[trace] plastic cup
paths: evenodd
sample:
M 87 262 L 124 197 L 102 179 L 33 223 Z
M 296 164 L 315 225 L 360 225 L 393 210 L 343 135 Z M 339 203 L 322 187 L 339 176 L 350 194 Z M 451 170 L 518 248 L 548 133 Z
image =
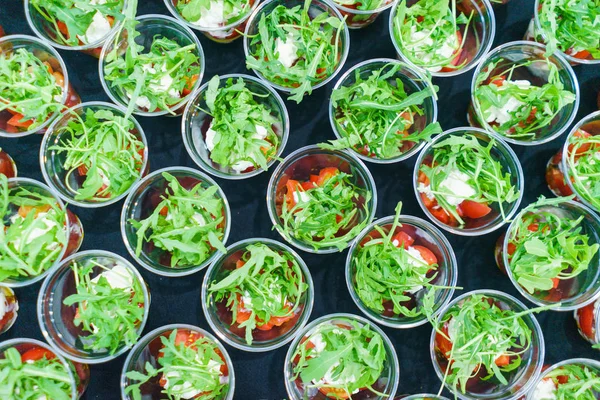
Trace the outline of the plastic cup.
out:
M 542 373 L 534 383 L 531 391 L 526 395 L 526 400 L 536 400 L 538 397 L 535 396 L 535 389 L 539 383 L 543 380 L 552 372 L 564 366 L 569 365 L 577 365 L 586 367 L 592 370 L 596 375 L 600 375 L 600 362 L 592 359 L 580 358 L 574 358 L 559 362 L 553 365 Z M 597 391 L 593 390 L 596 395 L 597 395 Z M 576 398 L 586 398 L 582 396 Z
M 4 175 L 8 178 L 16 178 L 18 173 L 16 164 L 10 155 L 4 151 L 0 147 L 0 175 Z
M 600 311 L 600 300 L 595 301 L 590 303 L 589 304 L 574 311 L 574 318 L 576 322 L 579 333 L 584 339 L 593 345 L 596 345 L 600 343 L 600 318 L 598 318 L 598 314 Z
M 0 316 L 0 334 L 7 332 L 13 325 L 17 319 L 19 307 L 19 303 L 15 294 L 13 290 L 6 286 L 0 286 L 0 302 L 3 303 L 3 312 Z
M 349 29 L 358 29 L 363 28 L 373 23 L 381 13 L 389 8 L 394 4 L 394 0 L 383 0 L 380 6 L 371 10 L 362 10 L 334 2 L 336 7 L 342 16 L 346 17 L 346 23 Z

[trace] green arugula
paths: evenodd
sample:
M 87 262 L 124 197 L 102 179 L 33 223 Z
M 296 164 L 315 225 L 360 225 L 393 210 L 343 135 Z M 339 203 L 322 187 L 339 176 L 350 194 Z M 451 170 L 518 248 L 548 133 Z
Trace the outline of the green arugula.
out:
M 142 174 L 144 144 L 136 136 L 133 132 L 135 125 L 131 119 L 119 116 L 109 110 L 95 110 L 87 109 L 84 116 L 74 113 L 70 113 L 73 117 L 66 125 L 59 128 L 56 134 L 61 137 L 60 143 L 49 148 L 60 153 L 65 153 L 65 159 L 62 167 L 67 171 L 64 179 L 66 187 L 75 195 L 75 200 L 94 201 L 106 201 L 125 193 Z M 78 187 L 72 187 L 71 183 L 76 176 L 84 177 L 83 183 Z
M 388 0 L 334 0 L 336 4 L 338 4 L 347 8 L 355 9 L 363 11 L 370 11 L 378 9 L 386 4 Z
M 274 322 L 281 323 L 293 318 L 296 313 L 301 312 L 303 294 L 307 291 L 308 287 L 302 270 L 294 256 L 286 252 L 281 252 L 271 249 L 268 245 L 260 243 L 249 244 L 240 259 L 241 266 L 232 271 L 221 280 L 211 282 L 208 290 L 214 297 L 215 302 L 227 301 L 226 306 L 232 311 L 233 317 L 232 325 L 239 319 L 238 312 L 241 308 L 247 315 L 248 319 L 238 325 L 246 330 L 246 341 L 248 345 L 252 344 L 252 332 L 259 326 Z
M 211 160 L 218 164 L 241 172 L 248 168 L 241 168 L 249 163 L 256 168 L 267 170 L 267 162 L 275 156 L 282 141 L 272 127 L 282 123 L 273 115 L 274 110 L 269 109 L 266 105 L 258 101 L 257 98 L 265 98 L 270 95 L 255 93 L 247 88 L 244 79 L 240 77 L 234 82 L 233 78 L 228 79 L 221 88 L 218 74 L 210 80 L 204 97 L 209 110 L 205 112 L 212 117 L 209 129 L 214 136 L 210 141 L 206 140 Z
M 342 86 L 333 91 L 331 98 L 331 106 L 335 112 L 336 129 L 342 137 L 327 144 L 319 144 L 322 149 L 345 149 L 350 148 L 362 154 L 381 159 L 390 159 L 401 155 L 417 144 L 428 139 L 433 135 L 443 132 L 438 122 L 429 125 L 421 131 L 414 129 L 409 132 L 415 121 L 415 116 L 422 116 L 425 112 L 423 104 L 426 99 L 433 97 L 439 88 L 428 86 L 422 90 L 409 94 L 405 88 L 405 83 L 395 75 L 404 66 L 398 63 L 389 63 L 372 72 L 367 79 L 363 79 L 359 70 L 355 70 L 355 82 L 348 86 Z M 414 89 L 409 87 L 408 92 Z
M 303 7 L 299 6 L 288 8 L 284 5 L 278 5 L 268 14 L 262 13 L 258 24 L 258 33 L 250 38 L 249 53 L 246 58 L 246 65 L 248 69 L 256 70 L 270 82 L 289 88 L 292 95 L 287 99 L 300 103 L 305 95 L 312 93 L 312 87 L 333 74 L 340 63 L 342 48 L 341 34 L 345 27 L 345 22 L 325 12 L 320 14 L 313 18 L 308 13 L 311 4 L 311 0 L 305 0 Z M 283 48 L 287 47 L 293 50 L 295 60 L 289 60 L 281 54 Z
M 9 189 L 7 177 L 0 173 L 0 219 L 2 223 L 0 230 L 0 282 L 10 279 L 19 279 L 38 276 L 49 269 L 59 258 L 63 249 L 67 244 L 67 234 L 65 226 L 67 218 L 67 213 L 65 209 L 61 209 L 54 197 L 33 192 L 21 186 Z
M 14 347 L 10 347 L 3 352 L 3 356 L 0 360 L 0 397 L 4 399 L 19 400 L 25 400 L 45 398 L 56 400 L 71 400 L 72 380 L 65 365 L 57 358 L 47 359 L 45 356 L 38 360 L 34 361 L 29 360 L 25 362 L 22 360 L 20 352 Z
M 242 19 L 251 11 L 254 0 L 176 0 L 175 5 L 176 9 L 185 20 L 195 25 L 203 27 L 213 28 L 216 23 L 211 18 L 207 18 L 207 22 L 202 20 L 202 16 L 210 11 L 211 15 L 215 13 L 214 9 L 219 11 L 222 20 L 218 25 L 225 26 L 230 25 Z
M 462 51 L 466 40 L 474 12 L 467 16 L 463 13 L 457 13 L 457 0 L 420 0 L 409 7 L 406 0 L 400 0 L 397 6 L 393 21 L 392 34 L 402 51 L 403 56 L 416 65 L 433 72 L 443 71 L 447 69 L 454 70 L 462 68 L 466 62 L 460 65 L 456 65 L 457 57 Z
M 203 336 L 198 335 L 195 341 L 191 343 L 181 342 L 178 338 L 178 334 L 184 333 L 183 330 L 174 329 L 168 337 L 160 336 L 162 347 L 157 358 L 158 368 L 149 362 L 145 364 L 145 373 L 130 371 L 126 373 L 127 378 L 139 382 L 128 385 L 125 389 L 125 393 L 131 395 L 134 400 L 142 400 L 141 386 L 159 376 L 163 379 L 168 379 L 168 388 L 163 388 L 162 393 L 166 395 L 169 400 L 174 399 L 178 400 L 191 398 L 187 393 L 199 393 L 201 400 L 224 399 L 229 390 L 229 382 L 221 380 L 223 376 L 220 368 L 225 362 L 217 345 L 211 340 Z
M 176 178 L 166 172 L 161 174 L 168 183 L 168 187 L 161 201 L 149 217 L 141 221 L 128 220 L 136 230 L 137 239 L 136 256 L 140 256 L 144 242 L 151 242 L 158 248 L 171 253 L 171 268 L 179 268 L 200 265 L 212 256 L 216 250 L 226 253 L 226 249 L 222 243 L 224 235 L 224 203 L 217 193 L 218 189 L 216 185 L 205 187 L 204 183 L 199 183 L 190 190 L 184 189 Z
M 387 397 L 386 394 L 379 392 L 372 387 L 381 376 L 387 359 L 383 338 L 367 324 L 360 324 L 356 321 L 348 320 L 341 323 L 324 322 L 318 325 L 296 348 L 292 356 L 293 364 L 293 376 L 291 380 L 295 381 L 299 378 L 304 386 L 308 388 L 316 388 L 327 393 L 335 393 L 341 390 L 347 397 L 358 391 L 366 389 L 379 396 Z
M 569 149 L 566 155 L 567 175 L 567 179 L 571 179 L 572 184 L 576 191 L 578 196 L 589 202 L 596 210 L 600 210 L 600 135 L 592 135 L 580 129 L 576 134 L 570 135 L 569 140 Z
M 567 364 L 555 369 L 544 375 L 543 381 L 549 379 L 555 384 L 555 390 L 554 394 L 556 399 L 565 400 L 596 400 L 600 391 L 600 373 L 596 370 L 592 369 L 587 366 L 578 364 Z

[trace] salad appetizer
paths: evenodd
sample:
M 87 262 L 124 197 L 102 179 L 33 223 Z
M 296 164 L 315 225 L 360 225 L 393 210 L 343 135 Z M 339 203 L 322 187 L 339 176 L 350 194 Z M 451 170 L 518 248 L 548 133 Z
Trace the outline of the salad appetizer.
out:
M 597 399 L 600 392 L 600 363 L 594 360 L 578 359 L 573 359 L 564 361 L 553 366 L 543 373 L 543 375 L 527 398 L 529 400 L 550 400 L 554 399 L 569 400 L 593 400 Z
M 60 48 L 67 49 L 85 50 L 90 55 L 99 58 L 103 44 L 122 18 L 126 0 L 26 0 L 25 8 L 30 26 L 38 36 L 51 42 Z
M 468 70 L 475 65 L 478 59 L 490 49 L 493 37 L 493 13 L 492 9 L 482 11 L 470 0 L 466 1 L 446 0 L 420 0 L 412 3 L 406 0 L 400 0 L 394 7 L 390 15 L 390 33 L 396 50 L 402 59 L 437 76 L 454 75 Z M 482 3 L 486 7 L 490 5 Z
M 457 272 L 452 249 L 441 233 L 432 226 L 415 218 L 400 215 L 402 203 L 398 203 L 395 216 L 379 220 L 369 227 L 357 238 L 348 255 L 346 275 L 351 295 L 357 304 L 366 314 L 382 324 L 398 328 L 422 325 L 452 298 Z
M 305 265 L 299 257 L 289 249 L 275 242 L 251 239 L 231 246 L 226 254 L 216 261 L 207 273 L 203 290 L 203 306 L 209 311 L 205 313 L 211 326 L 227 342 L 242 349 L 267 350 L 283 345 L 292 339 L 297 331 L 303 327 L 310 314 L 312 306 L 312 281 Z
M 340 314 L 335 314 L 317 319 L 307 327 L 304 335 L 297 338 L 290 348 L 286 360 L 286 387 L 289 397 L 295 399 L 310 399 L 393 398 L 398 384 L 397 377 L 397 357 L 384 333 L 378 328 L 355 316 Z
M 444 311 L 435 324 L 431 342 L 433 363 L 437 374 L 444 383 L 455 395 L 459 394 L 473 396 L 484 393 L 489 396 L 495 394 L 499 398 L 518 398 L 529 390 L 542 368 L 543 340 L 539 326 L 531 314 L 543 309 L 529 310 L 511 297 L 499 292 L 478 291 L 468 293 L 454 300 Z
M 16 164 L 10 155 L 4 151 L 0 147 L 0 175 L 4 175 L 8 178 L 13 178 L 17 176 L 17 169 Z
M 14 292 L 11 288 L 4 286 L 0 286 L 0 334 L 4 333 L 10 329 L 13 325 L 17 318 L 19 308 L 19 304 Z
M 595 63 L 600 62 L 600 9 L 596 1 L 582 1 L 574 3 L 567 0 L 536 0 L 537 7 L 535 15 L 525 36 L 527 40 L 535 40 L 547 44 L 547 53 L 552 54 L 559 51 L 567 55 L 568 60 L 576 64 L 583 63 Z
M 582 337 L 594 346 L 593 347 L 600 350 L 600 337 L 599 335 L 600 331 L 598 315 L 600 311 L 600 299 L 578 309 L 574 313 L 574 318 L 576 322 L 578 330 Z
M 435 100 L 437 87 L 430 84 L 425 77 L 399 62 L 391 60 L 373 60 L 358 65 L 341 79 L 332 92 L 330 103 L 330 116 L 333 128 L 338 139 L 328 144 L 321 144 L 320 148 L 333 149 L 352 149 L 365 159 L 376 162 L 397 161 L 411 155 L 426 141 L 433 135 L 442 132 L 439 123 L 435 122 L 437 111 Z
M 468 234 L 467 232 L 485 229 L 497 229 L 502 222 L 506 222 L 517 209 L 522 193 L 522 182 L 520 169 L 516 156 L 505 143 L 480 131 L 459 129 L 439 136 L 423 150 L 415 168 L 416 177 L 415 182 L 419 202 L 424 210 L 439 225 L 455 233 Z
M 112 100 L 128 108 L 127 116 L 132 112 L 147 116 L 163 115 L 167 113 L 177 115 L 182 113 L 192 91 L 199 87 L 204 67 L 203 53 L 200 43 L 191 30 L 170 17 L 149 15 L 134 19 L 135 7 L 128 7 L 124 29 L 104 47 L 100 63 L 101 80 L 107 93 Z M 148 45 L 144 46 L 139 44 L 140 40 Z
M 359 29 L 367 26 L 374 22 L 381 12 L 392 6 L 393 2 L 392 0 L 369 0 L 365 1 L 353 0 L 333 0 L 340 13 L 345 19 L 346 23 L 350 29 Z
M 66 107 L 72 107 L 80 102 L 79 97 L 68 83 L 64 63 L 57 52 L 38 39 L 26 36 L 15 36 L 0 38 L 0 68 L 3 72 L 0 76 L 0 131 L 3 136 L 10 136 L 14 137 L 37 132 L 43 133 L 46 125 L 61 111 Z
M 311 94 L 313 89 L 323 86 L 337 74 L 343 65 L 347 56 L 349 38 L 347 27 L 340 13 L 327 2 L 304 0 L 303 2 L 296 0 L 290 3 L 279 0 L 272 0 L 262 5 L 250 20 L 246 32 L 244 47 L 246 55 L 246 67 L 255 71 L 260 78 L 265 79 L 276 87 L 291 94 L 288 99 L 300 103 L 306 94 Z
M 308 251 L 325 252 L 342 251 L 372 220 L 375 200 L 373 196 L 374 184 L 368 172 L 360 161 L 338 152 L 321 151 L 314 147 L 308 147 L 293 153 L 278 168 L 271 180 L 269 189 L 271 200 L 270 213 L 275 226 L 285 239 Z
M 124 196 L 134 183 L 140 179 L 147 166 L 147 148 L 144 136 L 138 123 L 132 117 L 126 118 L 123 111 L 106 103 L 85 103 L 66 112 L 61 119 L 57 120 L 43 140 L 41 153 L 42 167 L 45 179 L 53 186 L 64 199 L 81 206 L 87 206 L 99 204 L 108 204 Z

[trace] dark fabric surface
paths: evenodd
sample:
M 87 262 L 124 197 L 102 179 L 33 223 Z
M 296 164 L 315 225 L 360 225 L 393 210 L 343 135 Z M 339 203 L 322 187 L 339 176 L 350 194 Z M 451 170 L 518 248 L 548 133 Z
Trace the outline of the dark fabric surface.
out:
M 200 305 L 200 286 L 205 272 L 178 279 L 160 278 L 139 267 L 151 289 L 152 301 L 146 332 L 169 323 L 189 323 L 209 330 Z M 265 200 L 269 172 L 245 181 L 217 180 L 225 191 L 232 209 L 233 221 L 229 244 L 249 237 L 265 237 L 282 240 L 271 227 Z M 239 351 L 227 346 L 236 369 L 236 399 L 281 399 L 286 397 L 283 379 L 283 363 L 287 346 L 271 352 L 255 354 Z M 458 284 L 468 290 L 487 288 L 501 290 L 519 297 L 509 280 L 495 266 L 493 255 L 494 244 L 501 230 L 481 237 L 467 238 L 446 234 L 453 246 L 459 263 Z M 434 372 L 429 353 L 430 325 L 407 330 L 384 329 L 393 342 L 400 361 L 400 381 L 398 393 L 437 392 L 440 382 Z M 329 255 L 314 255 L 300 252 L 311 270 L 315 284 L 315 300 L 311 320 L 333 312 L 361 313 L 348 295 L 344 275 L 345 252 Z M 333 138 L 327 114 L 328 98 L 335 81 L 318 90 L 299 105 L 287 102 L 291 120 L 291 134 L 284 156 L 301 147 Z M 376 179 L 379 199 L 377 217 L 391 215 L 398 200 L 404 201 L 403 213 L 425 218 L 414 195 L 411 180 L 415 157 L 405 162 L 385 166 L 367 164 Z M 196 167 L 185 151 L 180 132 L 180 118 L 138 118 L 148 138 L 151 170 L 178 165 Z M 600 357 L 578 334 L 571 313 L 546 312 L 539 316 L 547 345 L 546 362 L 553 363 L 570 357 Z M 122 202 L 95 210 L 72 207 L 84 223 L 85 235 L 82 250 L 101 249 L 115 252 L 131 260 L 122 241 L 118 227 Z M 395 52 L 388 33 L 389 12 L 385 12 L 371 27 L 351 32 L 350 54 L 344 70 L 363 60 L 379 57 L 395 58 Z M 467 125 L 466 116 L 472 72 L 454 78 L 434 80 L 439 87 L 439 119 L 444 129 Z M 525 195 L 522 205 L 530 204 L 539 194 L 550 195 L 543 178 L 546 162 L 562 144 L 565 135 L 548 144 L 531 148 L 515 147 L 525 173 Z M 71 82 L 84 101 L 99 100 L 109 101 L 100 84 L 96 59 L 74 52 L 60 51 L 68 67 Z M 513 0 L 508 5 L 497 8 L 497 31 L 494 45 L 521 39 L 533 14 L 534 0 Z M 229 45 L 215 44 L 199 34 L 207 58 L 204 82 L 215 74 L 245 73 L 242 40 Z M 21 139 L 0 139 L 0 145 L 15 159 L 21 176 L 42 180 L 38 158 L 40 136 L 35 135 Z M 117 399 L 119 395 L 119 379 L 125 355 L 111 362 L 91 367 L 92 379 L 84 399 Z M 16 291 L 22 308 L 15 326 L 0 339 L 30 337 L 43 340 L 36 317 L 36 301 L 40 284 Z M 595 110 L 596 97 L 600 83 L 600 66 L 575 67 L 583 91 L 578 119 Z M 0 23 L 9 34 L 33 34 L 26 22 L 22 0 L 0 0 Z M 169 14 L 162 0 L 141 0 L 138 14 L 158 13 Z

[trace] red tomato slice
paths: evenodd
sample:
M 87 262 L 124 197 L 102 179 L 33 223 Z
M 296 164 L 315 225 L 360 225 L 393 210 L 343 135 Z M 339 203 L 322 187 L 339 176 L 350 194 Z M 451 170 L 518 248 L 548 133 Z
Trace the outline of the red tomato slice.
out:
M 506 77 L 505 75 L 501 75 L 496 77 L 488 84 L 493 85 L 495 85 L 499 87 L 503 85 L 506 79 Z
M 300 183 L 296 180 L 289 179 L 286 183 L 287 192 L 286 193 L 286 201 L 288 204 L 290 208 L 295 206 L 297 203 L 294 198 L 293 193 L 294 195 L 294 192 L 298 191 L 300 186 Z
M 313 182 L 307 181 L 309 182 L 302 182 L 301 184 L 302 190 L 303 188 L 305 192 L 306 191 L 315 188 L 316 186 Z
M 473 201 L 469 200 L 465 200 L 457 206 L 464 216 L 474 219 L 481 218 L 485 216 L 491 212 L 491 208 L 484 203 L 480 203 Z
M 55 358 L 55 354 L 51 352 L 51 351 L 41 347 L 33 347 L 21 355 L 22 362 L 32 361 L 34 362 L 46 358 L 47 360 L 51 360 Z
M 245 264 L 246 262 L 241 259 L 240 259 L 236 261 L 236 269 L 242 268 Z
M 320 387 L 322 388 L 319 388 L 319 393 L 320 392 L 326 396 L 326 397 L 336 399 L 349 399 L 350 397 L 346 390 L 341 388 L 324 387 Z
M 447 225 L 451 225 L 452 226 L 456 224 L 456 222 L 455 218 L 447 213 L 441 208 L 431 208 L 429 210 L 433 216 L 441 222 Z
M 419 252 L 423 258 L 427 263 L 429 265 L 437 264 L 437 258 L 433 252 L 429 249 L 426 247 L 420 245 L 416 245 L 412 247 L 419 251 Z
M 456 54 L 455 56 L 449 64 L 451 66 L 446 66 L 441 69 L 441 72 L 450 72 L 455 70 L 457 68 L 452 68 L 459 65 L 464 49 L 463 47 L 459 47 L 455 53 Z M 457 30 L 456 33 L 459 45 L 461 45 L 463 40 L 462 32 L 459 30 Z
M 573 193 L 571 189 L 565 181 L 563 173 L 557 168 L 548 168 L 546 172 L 546 180 L 549 187 L 559 192 L 561 195 L 566 196 L 572 195 Z
M 553 286 L 552 288 L 555 289 L 557 288 L 560 282 L 560 279 L 558 278 L 552 278 Z
M 30 120 L 21 121 L 24 117 L 22 114 L 16 113 L 7 121 L 7 124 L 13 126 L 13 127 L 24 128 L 28 128 L 32 125 L 34 121 L 30 119 Z
M 69 38 L 69 34 L 67 26 L 64 22 L 60 21 L 57 22 L 58 30 L 67 38 Z
M 240 324 L 248 320 L 249 320 L 252 315 L 252 312 L 244 308 L 244 304 L 241 296 L 239 294 L 237 295 L 238 299 L 238 305 L 236 321 L 239 325 Z
M 586 59 L 590 57 L 591 53 L 587 50 L 583 50 L 571 55 L 572 57 L 580 59 Z
M 80 176 L 86 176 L 88 171 L 88 168 L 84 165 L 79 165 L 81 166 L 77 167 L 77 170 Z
M 513 243 L 508 243 L 507 248 L 508 253 L 509 255 L 513 255 L 515 253 L 516 249 L 516 245 Z
M 185 78 L 186 82 L 186 84 L 182 91 L 182 93 L 183 97 L 184 97 L 190 94 L 194 86 L 197 81 L 199 76 L 198 74 L 194 74 L 194 75 L 188 78 L 188 77 Z
M 575 153 L 579 155 L 582 154 L 586 153 L 591 148 L 591 144 L 589 143 L 584 143 L 578 147 Z M 574 137 L 581 138 L 587 138 L 593 136 L 589 133 L 581 129 L 578 129 L 573 135 Z M 570 144 L 568 147 L 568 153 L 572 153 L 574 149 L 574 144 Z
M 328 167 L 321 169 L 316 183 L 317 185 L 318 186 L 323 186 L 324 183 L 331 178 L 339 173 L 339 172 L 338 168 L 334 167 Z
M 409 235 L 405 232 L 402 231 L 393 236 L 392 241 L 396 247 L 403 247 L 406 249 L 414 243 L 414 238 Z M 396 243 L 393 242 L 398 242 Z
M 509 365 L 510 363 L 510 357 L 507 355 L 502 355 L 495 359 L 495 364 L 500 367 Z
M 453 345 L 451 341 L 447 338 L 448 336 L 448 329 L 449 321 L 446 321 L 441 329 L 445 336 L 438 333 L 436 333 L 435 339 L 435 343 L 436 347 L 441 353 L 444 357 L 448 358 L 452 349 Z
M 428 177 L 423 171 L 419 171 L 418 177 L 418 181 L 419 183 L 423 183 L 426 186 L 430 184 L 430 181 Z
M 595 339 L 594 324 L 595 320 L 594 315 L 594 311 L 595 303 L 592 303 L 578 310 L 577 311 L 579 326 L 583 334 L 587 337 L 593 340 Z

